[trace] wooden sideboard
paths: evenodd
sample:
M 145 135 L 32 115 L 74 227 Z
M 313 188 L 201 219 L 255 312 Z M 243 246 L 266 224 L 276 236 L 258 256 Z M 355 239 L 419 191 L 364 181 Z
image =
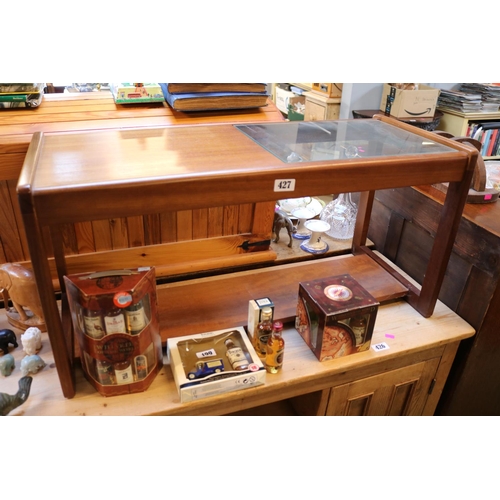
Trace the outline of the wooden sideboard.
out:
M 109 252 L 113 252 L 113 260 L 118 267 L 127 267 L 145 257 L 157 266 L 159 276 L 190 272 L 213 267 L 233 266 L 236 255 L 238 263 L 252 263 L 272 260 L 276 257 L 272 250 L 257 251 L 242 253 L 238 246 L 245 240 L 270 239 L 274 209 L 273 202 L 228 205 L 197 210 L 168 211 L 142 216 L 108 218 L 66 225 L 62 232 L 63 245 L 70 267 L 92 270 L 96 262 L 110 259 Z M 222 112 L 186 113 L 173 110 L 165 103 L 133 104 L 121 105 L 115 103 L 110 92 L 91 92 L 89 93 L 45 94 L 41 106 L 31 109 L 17 108 L 0 110 L 0 262 L 20 262 L 30 266 L 28 245 L 16 194 L 16 186 L 29 144 L 35 132 L 52 133 L 116 129 L 125 137 L 135 129 L 150 129 L 154 127 L 205 124 L 283 121 L 283 116 L 270 99 L 265 107 L 248 110 L 235 110 Z M 53 284 L 58 287 L 55 269 L 52 265 Z M 51 255 L 51 242 L 47 237 L 46 244 Z M 168 254 L 169 267 L 164 266 Z
M 461 344 L 437 410 L 437 415 L 500 415 L 500 269 L 500 202 L 486 204 L 466 204 L 439 297 L 446 304 L 472 325 L 477 331 L 477 335 Z M 441 212 L 444 196 L 442 192 L 430 186 L 377 191 L 375 198 L 369 235 L 377 249 L 416 280 L 421 283 L 425 274 L 424 264 L 438 232 L 437 221 Z

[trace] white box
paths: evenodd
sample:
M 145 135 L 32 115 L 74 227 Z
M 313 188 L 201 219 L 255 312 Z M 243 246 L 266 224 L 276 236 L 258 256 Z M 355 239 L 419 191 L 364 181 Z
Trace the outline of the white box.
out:
M 290 103 L 290 99 L 298 96 L 293 92 L 289 91 L 276 87 L 276 106 L 282 113 L 288 114 L 288 106 Z
M 266 370 L 251 344 L 243 327 L 236 328 L 221 330 L 193 335 L 167 339 L 167 354 L 180 398 L 181 403 L 188 402 L 227 392 L 239 390 L 265 384 Z M 226 347 L 224 343 L 229 337 L 242 348 L 248 363 L 248 368 L 240 371 L 234 371 L 229 363 L 226 353 Z M 198 364 L 203 366 L 197 369 Z
M 270 298 L 265 297 L 263 298 L 255 299 L 249 301 L 248 320 L 247 325 L 248 335 L 251 343 L 255 346 L 256 337 L 257 333 L 257 328 L 261 320 L 261 315 L 262 309 L 266 307 L 270 307 L 273 311 L 273 318 L 274 316 L 274 305 Z

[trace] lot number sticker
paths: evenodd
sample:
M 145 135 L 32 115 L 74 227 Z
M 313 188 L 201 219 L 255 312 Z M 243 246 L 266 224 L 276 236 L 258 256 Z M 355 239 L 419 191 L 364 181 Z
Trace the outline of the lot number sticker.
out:
M 294 191 L 295 189 L 295 179 L 276 179 L 274 183 L 274 191 L 277 192 L 290 191 Z
M 371 346 L 373 350 L 378 351 L 376 352 L 389 349 L 389 346 L 384 342 L 376 344 L 375 344 Z

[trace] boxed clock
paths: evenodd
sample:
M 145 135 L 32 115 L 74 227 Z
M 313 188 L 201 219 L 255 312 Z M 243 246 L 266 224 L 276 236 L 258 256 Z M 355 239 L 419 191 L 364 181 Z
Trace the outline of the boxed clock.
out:
M 320 361 L 324 361 L 368 350 L 370 345 L 379 304 L 373 296 L 367 291 L 349 274 L 323 278 L 300 283 L 296 319 L 296 329 Z
M 68 275 L 64 277 L 74 330 L 79 344 L 81 364 L 85 377 L 103 397 L 144 391 L 150 386 L 163 364 L 163 356 L 157 307 L 155 271 L 153 267 Z
M 265 383 L 266 371 L 264 365 L 257 355 L 243 327 L 235 328 L 167 339 L 167 354 L 181 401 L 183 403 L 223 393 L 261 385 Z

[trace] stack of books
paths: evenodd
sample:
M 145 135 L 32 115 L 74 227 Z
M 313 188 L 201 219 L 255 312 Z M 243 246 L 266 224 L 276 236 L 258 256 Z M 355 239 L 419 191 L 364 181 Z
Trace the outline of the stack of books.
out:
M 263 107 L 267 105 L 268 97 L 267 88 L 265 83 L 160 83 L 166 101 L 174 110 L 185 111 L 206 111 L 239 109 Z
M 31 108 L 37 108 L 41 103 L 43 98 L 45 83 L 0 83 L 0 108 L 12 108 L 16 107 Z
M 464 92 L 473 92 L 481 95 L 482 105 L 482 111 L 497 112 L 500 107 L 500 84 L 472 83 L 465 83 L 461 85 L 460 90 Z

